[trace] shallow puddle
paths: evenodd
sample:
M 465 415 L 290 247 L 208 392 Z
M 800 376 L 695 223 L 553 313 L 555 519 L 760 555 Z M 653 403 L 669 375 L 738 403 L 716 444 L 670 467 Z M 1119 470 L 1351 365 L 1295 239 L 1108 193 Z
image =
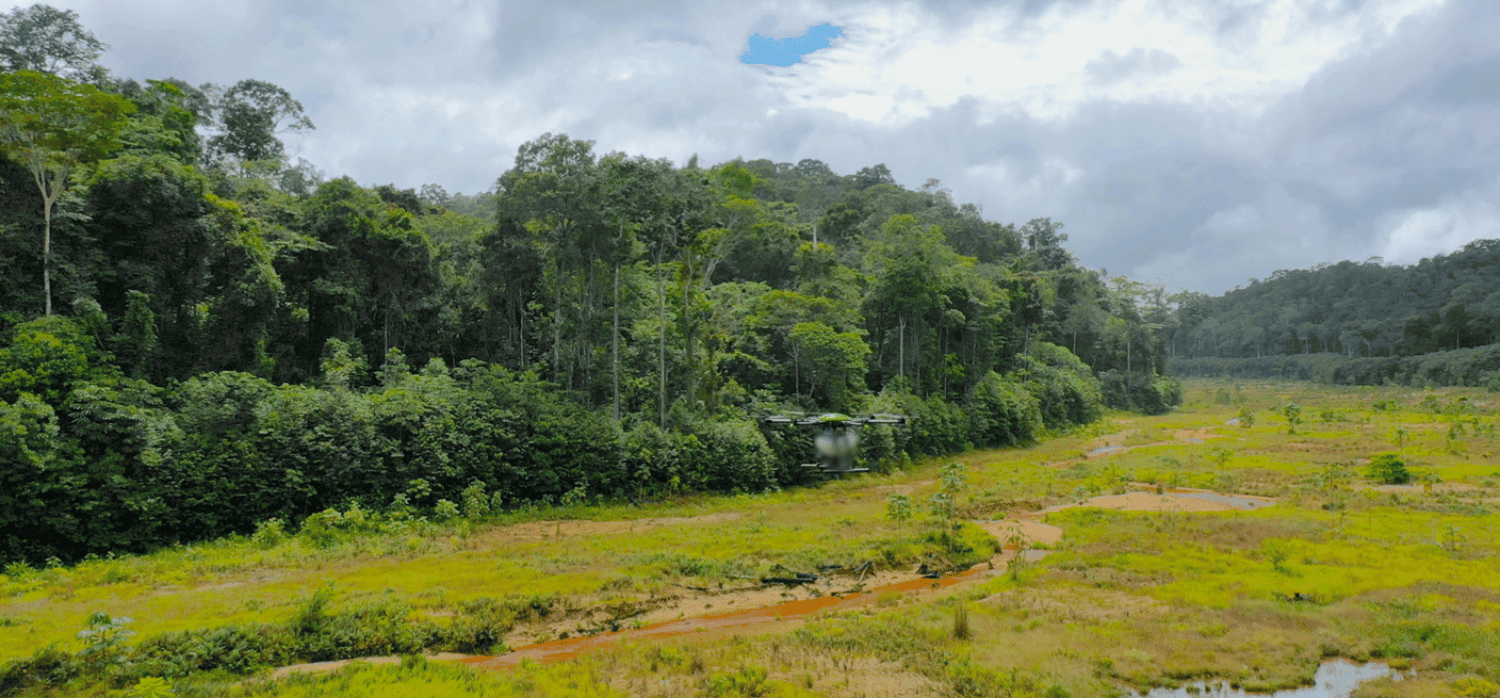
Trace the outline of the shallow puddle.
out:
M 1314 675 L 1314 685 L 1269 693 L 1252 693 L 1232 688 L 1222 682 L 1196 682 L 1176 689 L 1158 688 L 1145 693 L 1132 693 L 1138 698 L 1346 698 L 1362 683 L 1371 679 L 1388 676 L 1399 680 L 1401 675 L 1379 661 L 1359 665 L 1342 659 L 1323 663 Z
M 1250 510 L 1270 506 L 1272 502 L 1261 499 L 1210 492 L 1170 490 L 1166 493 L 1172 496 L 1197 499 L 1219 503 L 1243 510 Z

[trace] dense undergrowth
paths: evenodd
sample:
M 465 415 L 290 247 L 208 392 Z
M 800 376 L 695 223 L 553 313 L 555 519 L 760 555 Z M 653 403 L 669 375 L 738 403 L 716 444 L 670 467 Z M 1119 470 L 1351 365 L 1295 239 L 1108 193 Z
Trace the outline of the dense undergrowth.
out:
M 808 430 L 764 424 L 761 418 L 789 407 L 765 395 L 709 416 L 674 412 L 666 429 L 636 416 L 617 422 L 541 378 L 472 359 L 451 367 L 437 358 L 415 372 L 393 351 L 373 386 L 354 386 L 347 351 L 329 356 L 322 386 L 278 385 L 247 373 L 204 373 L 165 388 L 122 376 L 79 323 L 54 316 L 18 326 L 0 352 L 0 459 L 17 465 L 0 473 L 0 560 L 77 562 L 84 558 L 247 532 L 272 519 L 296 523 L 328 508 L 360 508 L 392 518 L 423 516 L 438 520 L 528 507 L 645 500 L 691 492 L 760 492 L 805 484 L 818 477 L 797 466 L 815 459 Z M 1030 443 L 1044 431 L 1093 421 L 1104 409 L 1100 383 L 1079 359 L 1061 348 L 1039 342 L 1011 373 L 986 375 L 961 403 L 906 393 L 900 385 L 864 399 L 866 409 L 908 415 L 909 426 L 868 428 L 862 457 L 877 467 L 974 448 Z

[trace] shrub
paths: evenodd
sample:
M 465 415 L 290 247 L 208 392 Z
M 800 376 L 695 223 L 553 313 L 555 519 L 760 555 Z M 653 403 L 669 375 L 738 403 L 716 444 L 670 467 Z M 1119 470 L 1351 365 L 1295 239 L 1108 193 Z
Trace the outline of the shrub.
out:
M 943 455 L 961 452 L 972 447 L 974 434 L 970 419 L 963 406 L 949 403 L 937 397 L 923 398 L 903 391 L 894 382 L 874 400 L 874 410 L 881 412 L 902 414 L 909 418 L 907 425 L 894 431 L 894 451 L 912 456 L 927 455 Z
M 1411 481 L 1411 475 L 1405 463 L 1397 453 L 1385 452 L 1377 454 L 1372 457 L 1367 473 L 1369 478 L 1385 484 L 1405 484 Z
M 460 514 L 458 506 L 454 503 L 446 499 L 439 499 L 434 508 L 434 519 L 440 522 L 446 522 L 458 518 Z
M 1148 414 L 1165 414 L 1174 406 L 1180 404 L 1182 399 L 1182 386 L 1176 381 L 1156 374 L 1128 373 L 1111 369 L 1100 374 L 1105 404 L 1113 408 L 1135 410 Z
M 761 491 L 775 484 L 775 462 L 773 452 L 756 425 L 748 421 L 704 421 L 693 425 L 690 439 L 684 441 L 683 466 L 687 473 L 687 483 L 719 491 Z
M 1104 407 L 1100 381 L 1086 364 L 1064 347 L 1044 342 L 1034 344 L 1029 354 L 1016 357 L 1018 366 L 1011 373 L 1011 377 L 1021 382 L 1037 401 L 1045 424 L 1050 428 L 1056 429 L 1070 424 L 1085 424 L 1097 419 Z
M 969 429 L 976 442 L 983 446 L 1004 446 L 1031 442 L 1044 422 L 1044 416 L 1037 398 L 1021 382 L 990 372 L 972 388 L 966 401 Z
M 461 495 L 463 500 L 463 513 L 466 518 L 473 520 L 482 519 L 492 511 L 492 500 L 485 494 L 485 484 L 477 479 L 468 487 L 464 489 Z M 498 500 L 493 508 L 498 509 Z
M 258 524 L 254 533 L 251 538 L 252 542 L 262 550 L 267 550 L 275 547 L 287 539 L 284 529 L 284 522 L 278 518 L 272 518 Z

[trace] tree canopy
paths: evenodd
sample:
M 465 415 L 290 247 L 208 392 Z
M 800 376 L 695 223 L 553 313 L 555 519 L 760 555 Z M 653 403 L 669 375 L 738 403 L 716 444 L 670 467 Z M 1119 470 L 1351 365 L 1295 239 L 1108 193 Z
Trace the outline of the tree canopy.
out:
M 80 556 L 248 529 L 270 517 L 298 518 L 354 499 L 374 508 L 410 495 L 420 507 L 477 487 L 514 502 L 694 489 L 755 491 L 807 482 L 813 442 L 760 421 L 770 411 L 898 412 L 915 417 L 910 428 L 874 435 L 864 457 L 875 461 L 1026 442 L 1043 430 L 1095 420 L 1105 405 L 1161 412 L 1179 398 L 1165 372 L 1164 302 L 1152 289 L 1080 267 L 1049 218 L 1018 225 L 989 221 L 932 179 L 913 191 L 880 163 L 842 176 L 822 161 L 689 163 L 600 150 L 594 142 L 550 132 L 522 145 L 491 191 L 453 194 L 438 185 L 362 184 L 287 158 L 280 134 L 313 128 L 301 103 L 278 85 L 247 79 L 225 88 L 173 79 L 117 79 L 89 66 L 103 48 L 75 26 L 70 33 L 30 33 L 5 45 L 39 68 L 0 73 L 0 459 L 0 557 Z M 77 17 L 33 9 L 6 14 L 7 32 L 37 14 L 62 28 Z

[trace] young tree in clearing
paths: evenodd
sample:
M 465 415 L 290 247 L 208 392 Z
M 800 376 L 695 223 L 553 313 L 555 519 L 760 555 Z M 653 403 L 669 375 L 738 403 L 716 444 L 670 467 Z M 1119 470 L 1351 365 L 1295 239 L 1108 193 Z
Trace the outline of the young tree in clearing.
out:
M 0 152 L 29 171 L 42 196 L 44 225 L 43 256 L 44 314 L 51 316 L 51 216 L 54 204 L 69 187 L 69 177 L 80 164 L 100 159 L 117 147 L 119 136 L 135 106 L 125 98 L 101 92 L 92 86 L 33 71 L 0 74 Z

